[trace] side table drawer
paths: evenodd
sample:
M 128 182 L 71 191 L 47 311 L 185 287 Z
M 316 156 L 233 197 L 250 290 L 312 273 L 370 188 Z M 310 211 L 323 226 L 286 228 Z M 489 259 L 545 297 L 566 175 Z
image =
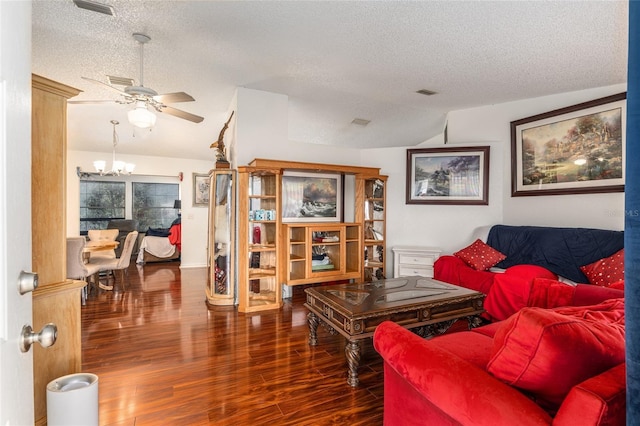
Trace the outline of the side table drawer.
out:
M 428 277 L 433 278 L 433 267 L 425 266 L 421 266 L 415 265 L 417 266 L 407 265 L 399 265 L 398 272 L 398 276 L 416 276 Z
M 442 251 L 435 247 L 407 246 L 397 246 L 392 249 L 393 253 L 394 267 L 394 277 L 409 276 L 419 276 L 433 278 L 434 272 L 434 264 L 440 255 Z
M 433 255 L 429 256 L 430 255 L 423 255 L 403 254 L 399 254 L 399 265 L 407 265 L 426 266 L 433 265 L 435 258 Z

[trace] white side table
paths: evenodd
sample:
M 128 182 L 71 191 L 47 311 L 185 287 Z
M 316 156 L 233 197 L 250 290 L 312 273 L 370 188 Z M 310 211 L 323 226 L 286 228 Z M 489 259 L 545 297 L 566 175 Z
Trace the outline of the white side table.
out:
M 398 246 L 393 248 L 392 247 L 394 264 L 394 277 L 411 276 L 420 276 L 433 278 L 434 273 L 433 268 L 434 261 L 441 255 L 441 249 L 432 247 L 410 246 Z

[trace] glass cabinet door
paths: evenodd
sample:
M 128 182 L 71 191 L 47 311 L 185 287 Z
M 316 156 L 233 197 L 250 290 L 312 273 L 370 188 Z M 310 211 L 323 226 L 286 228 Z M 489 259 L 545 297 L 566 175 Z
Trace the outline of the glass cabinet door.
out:
M 224 169 L 211 171 L 210 185 L 208 264 L 209 271 L 207 291 L 207 302 L 213 305 L 233 305 L 235 301 L 235 263 L 233 258 L 235 250 L 235 170 Z
M 364 278 L 365 282 L 375 281 L 385 278 L 386 224 L 385 197 L 385 191 L 386 177 L 381 176 L 364 180 L 364 204 L 363 209 L 364 215 L 363 219 L 364 229 Z

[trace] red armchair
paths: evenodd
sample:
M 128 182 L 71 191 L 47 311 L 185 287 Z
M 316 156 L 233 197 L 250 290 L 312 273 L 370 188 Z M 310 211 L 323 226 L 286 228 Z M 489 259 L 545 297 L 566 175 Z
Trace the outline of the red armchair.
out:
M 384 425 L 504 425 L 625 425 L 626 388 L 624 356 L 624 308 L 621 299 L 600 304 L 610 311 L 603 313 L 590 306 L 582 313 L 575 308 L 568 308 L 573 324 L 567 325 L 567 321 L 555 322 L 552 309 L 526 308 L 510 319 L 473 330 L 441 336 L 428 341 L 392 322 L 379 324 L 374 335 L 374 346 L 384 359 Z M 522 318 L 532 313 L 546 320 L 546 334 L 527 336 L 525 343 L 538 342 L 536 356 L 551 364 L 549 378 L 553 392 L 564 386 L 567 392 L 555 406 L 550 406 L 542 397 L 538 396 L 520 381 L 515 385 L 491 373 L 498 374 L 497 358 L 510 352 L 500 352 L 496 347 L 518 334 L 514 327 L 527 323 Z M 575 333 L 578 340 L 593 333 L 594 323 L 589 318 L 607 318 L 608 314 L 611 322 L 594 328 L 599 337 L 589 343 L 597 347 L 594 351 L 575 349 L 569 346 L 558 352 L 548 348 L 565 344 L 566 339 L 558 329 Z M 581 372 L 583 376 L 566 373 L 566 363 L 580 364 L 591 370 Z M 604 363 L 593 362 L 594 354 L 607 361 Z M 597 340 L 603 336 L 611 340 L 604 344 Z M 569 375 L 577 381 L 575 385 L 567 382 Z M 555 363 L 557 356 L 564 356 L 564 362 Z M 562 368 L 561 373 L 553 372 L 553 368 Z M 517 380 L 521 380 L 527 373 L 522 373 Z M 505 365 L 511 368 L 510 359 Z

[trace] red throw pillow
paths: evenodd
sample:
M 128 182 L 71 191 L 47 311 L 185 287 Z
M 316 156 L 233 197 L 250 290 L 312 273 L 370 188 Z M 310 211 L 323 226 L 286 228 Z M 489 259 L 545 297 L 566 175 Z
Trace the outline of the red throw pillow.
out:
M 592 284 L 606 287 L 612 284 L 624 279 L 624 249 L 621 250 L 606 258 L 601 259 L 588 265 L 580 267 L 581 271 L 586 275 L 590 283 Z
M 539 404 L 550 412 L 555 412 L 572 387 L 623 362 L 625 356 L 624 299 L 612 299 L 597 305 L 586 307 L 571 307 L 552 310 L 532 307 L 524 308 L 504 322 L 495 334 L 493 346 L 493 355 L 487 366 L 487 370 L 500 380 L 533 394 Z
M 506 256 L 488 245 L 478 238 L 472 244 L 461 250 L 454 253 L 455 256 L 461 259 L 471 267 L 477 270 L 482 271 L 486 270 L 495 265 L 506 258 Z

